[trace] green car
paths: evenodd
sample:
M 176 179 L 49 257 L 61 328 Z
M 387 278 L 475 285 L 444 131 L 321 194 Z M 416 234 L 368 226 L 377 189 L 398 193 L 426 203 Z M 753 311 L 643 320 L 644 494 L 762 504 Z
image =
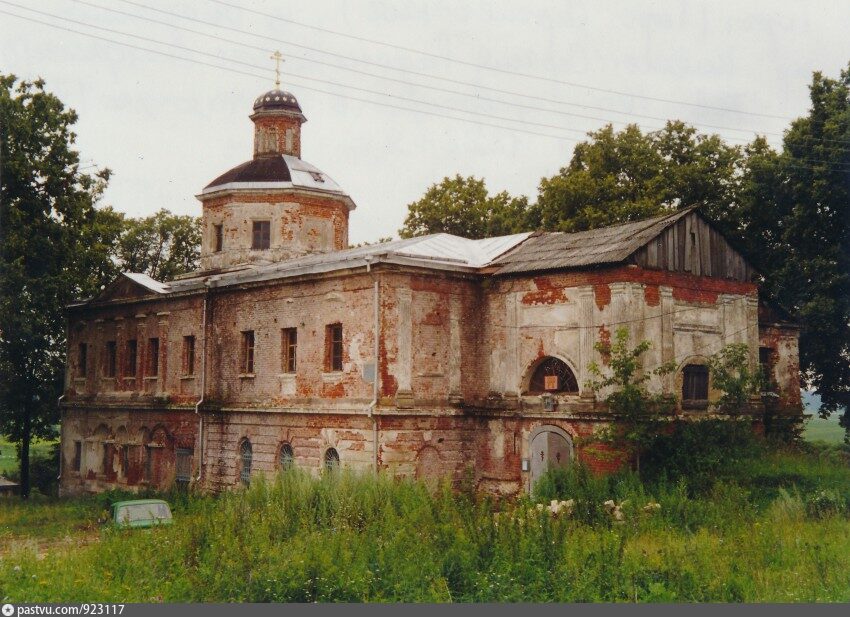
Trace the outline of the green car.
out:
M 168 525 L 172 523 L 172 514 L 166 501 L 156 499 L 135 500 L 116 502 L 112 507 L 113 514 L 112 518 L 115 525 L 120 527 L 145 528 L 160 525 Z

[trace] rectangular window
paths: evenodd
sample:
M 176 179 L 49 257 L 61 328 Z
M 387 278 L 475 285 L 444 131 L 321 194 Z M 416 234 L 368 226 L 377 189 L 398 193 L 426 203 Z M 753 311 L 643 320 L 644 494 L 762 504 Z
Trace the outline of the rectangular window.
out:
M 148 359 L 147 376 L 153 377 L 158 376 L 159 366 L 159 338 L 150 338 L 148 342 Z
M 762 392 L 774 392 L 776 389 L 776 384 L 773 377 L 772 354 L 772 349 L 768 347 L 759 347 L 759 359 L 762 382 Z
M 707 401 L 708 397 L 709 374 L 708 367 L 701 365 L 687 365 L 683 370 L 683 383 L 682 398 L 684 402 Z
M 297 332 L 296 328 L 284 328 L 282 331 L 282 372 L 287 373 L 294 373 L 296 369 L 297 341 Z
M 74 441 L 74 455 L 72 463 L 72 470 L 76 472 L 80 472 L 81 468 L 82 450 L 82 441 Z
M 80 343 L 78 346 L 78 376 L 84 378 L 86 377 L 87 371 L 87 349 L 88 347 L 86 343 Z
M 114 470 L 113 467 L 112 454 L 113 444 L 109 443 L 103 443 L 103 460 L 102 462 L 103 474 L 108 476 L 112 474 Z
M 179 488 L 187 488 L 191 480 L 193 450 L 189 448 L 176 448 L 175 471 L 175 480 Z
M 241 364 L 241 372 L 244 374 L 254 374 L 254 348 L 255 342 L 254 331 L 242 331 Z
M 325 367 L 327 372 L 339 371 L 343 371 L 343 349 L 342 326 L 340 323 L 326 325 L 326 352 Z
M 214 232 L 213 245 L 213 252 L 221 252 L 223 249 L 223 224 L 215 224 L 213 227 Z
M 195 365 L 195 336 L 183 336 L 183 375 L 194 375 Z
M 129 450 L 130 446 L 126 444 L 121 446 L 121 462 L 122 474 L 125 478 L 127 476 L 130 467 L 129 460 Z
M 116 350 L 117 350 L 115 341 L 108 341 L 105 345 L 105 354 L 103 371 L 105 377 L 112 378 L 116 377 L 116 361 L 117 355 Z
M 252 249 L 257 250 L 267 249 L 270 248 L 270 221 L 253 221 L 252 245 Z
M 135 377 L 137 374 L 137 341 L 133 339 L 127 341 L 126 350 L 126 377 Z
M 145 446 L 145 456 L 144 479 L 149 482 L 151 481 L 153 473 L 153 448 L 149 446 Z

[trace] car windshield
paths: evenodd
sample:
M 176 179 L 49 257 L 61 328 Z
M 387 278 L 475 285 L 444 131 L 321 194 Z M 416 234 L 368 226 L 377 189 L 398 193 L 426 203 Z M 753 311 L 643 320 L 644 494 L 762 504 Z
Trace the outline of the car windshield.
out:
M 130 523 L 149 520 L 166 520 L 171 518 L 170 510 L 166 504 L 158 503 L 153 503 L 149 504 L 135 504 L 120 506 L 117 519 L 121 523 Z

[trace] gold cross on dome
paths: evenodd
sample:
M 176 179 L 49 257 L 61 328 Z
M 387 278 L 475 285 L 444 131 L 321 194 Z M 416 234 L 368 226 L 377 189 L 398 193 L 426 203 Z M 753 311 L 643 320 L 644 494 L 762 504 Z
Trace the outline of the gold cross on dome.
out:
M 275 68 L 276 76 L 275 85 L 279 88 L 281 83 L 280 78 L 280 63 L 284 61 L 283 57 L 279 50 L 278 50 L 269 58 L 275 60 Z

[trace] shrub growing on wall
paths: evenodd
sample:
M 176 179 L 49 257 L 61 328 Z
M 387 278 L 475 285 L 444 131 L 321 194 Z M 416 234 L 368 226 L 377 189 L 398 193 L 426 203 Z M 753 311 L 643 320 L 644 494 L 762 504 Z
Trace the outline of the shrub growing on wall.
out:
M 749 346 L 744 343 L 728 344 L 709 359 L 709 368 L 714 388 L 722 393 L 715 406 L 718 411 L 731 415 L 735 415 L 743 411 L 751 397 L 759 394 L 762 388 L 763 376 L 759 368 L 751 370 L 749 359 Z
M 630 347 L 630 335 L 628 328 L 622 327 L 615 332 L 614 341 L 602 339 L 593 346 L 605 358 L 606 372 L 595 361 L 587 366 L 594 379 L 587 384 L 595 393 L 611 387 L 613 391 L 604 399 L 609 411 L 616 419 L 607 431 L 598 434 L 597 438 L 632 454 L 639 472 L 641 452 L 662 432 L 675 405 L 675 399 L 668 395 L 650 393 L 646 386 L 652 375 L 665 375 L 676 369 L 674 363 L 666 363 L 645 373 L 641 358 L 651 345 L 649 341 L 643 341 L 634 347 Z

